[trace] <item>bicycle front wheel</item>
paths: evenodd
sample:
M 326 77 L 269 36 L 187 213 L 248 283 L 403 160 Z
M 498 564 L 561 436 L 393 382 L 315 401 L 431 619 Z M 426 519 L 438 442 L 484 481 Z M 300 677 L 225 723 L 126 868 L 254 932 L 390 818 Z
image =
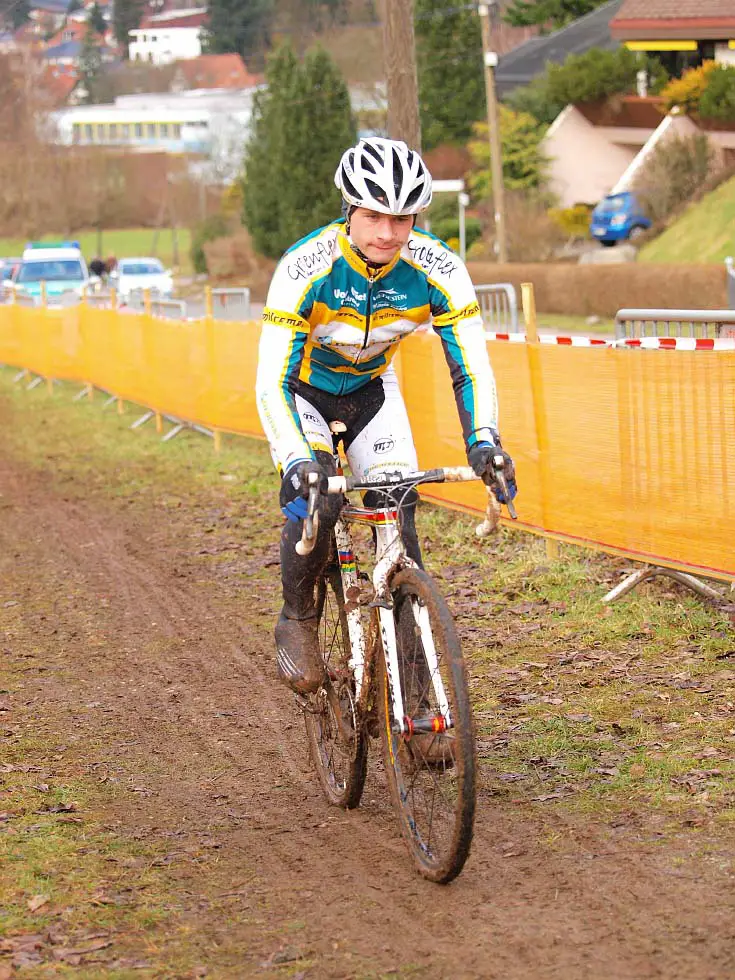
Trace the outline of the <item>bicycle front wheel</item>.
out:
M 356 711 L 354 680 L 349 669 L 350 643 L 341 578 L 338 568 L 330 566 L 317 583 L 316 602 L 319 625 L 319 647 L 327 669 L 327 680 L 310 699 L 305 709 L 305 721 L 311 756 L 324 794 L 331 804 L 347 809 L 357 807 L 361 798 L 367 771 L 367 734 Z
M 378 677 L 378 697 L 385 764 L 392 800 L 402 832 L 419 872 L 436 883 L 447 883 L 459 874 L 468 856 L 472 839 L 475 805 L 475 749 L 474 730 L 465 667 L 453 619 L 436 585 L 424 571 L 406 568 L 393 577 L 391 585 L 399 677 L 393 677 L 385 647 Z M 403 704 L 405 731 L 401 732 L 394 718 L 394 685 L 399 683 Z

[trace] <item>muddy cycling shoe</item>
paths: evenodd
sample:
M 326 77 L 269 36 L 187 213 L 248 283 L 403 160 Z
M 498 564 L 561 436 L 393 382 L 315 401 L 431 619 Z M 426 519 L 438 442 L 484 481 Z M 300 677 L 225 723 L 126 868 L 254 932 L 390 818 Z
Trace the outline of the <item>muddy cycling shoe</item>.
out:
M 315 692 L 325 679 L 325 668 L 320 653 L 318 639 L 318 620 L 314 617 L 302 620 L 286 618 L 282 613 L 279 618 L 275 630 L 277 654 L 277 667 L 279 678 L 293 690 L 298 693 L 307 694 Z

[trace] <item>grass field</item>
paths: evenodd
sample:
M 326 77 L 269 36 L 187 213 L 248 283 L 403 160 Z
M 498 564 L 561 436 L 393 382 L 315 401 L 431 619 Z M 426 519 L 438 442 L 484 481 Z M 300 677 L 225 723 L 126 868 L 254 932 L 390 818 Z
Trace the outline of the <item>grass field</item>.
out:
M 642 247 L 637 261 L 658 263 L 723 262 L 726 256 L 735 255 L 735 176 L 686 210 L 684 214 L 656 239 Z
M 43 236 L 40 241 L 78 240 L 87 261 L 99 254 L 103 257 L 114 255 L 119 258 L 127 256 L 145 256 L 156 255 L 168 267 L 176 267 L 183 273 L 191 273 L 190 252 L 190 233 L 188 229 L 176 229 L 178 253 L 178 261 L 176 261 L 173 236 L 170 228 L 160 230 L 156 240 L 156 230 L 151 228 L 108 229 L 101 232 L 101 242 L 96 229 L 82 232 L 72 236 L 50 235 Z M 0 256 L 20 256 L 27 239 L 0 238 Z

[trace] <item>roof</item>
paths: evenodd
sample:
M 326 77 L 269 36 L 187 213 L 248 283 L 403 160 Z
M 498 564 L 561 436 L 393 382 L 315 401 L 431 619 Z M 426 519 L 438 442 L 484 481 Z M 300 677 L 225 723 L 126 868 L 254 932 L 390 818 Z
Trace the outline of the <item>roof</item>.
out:
M 147 16 L 142 21 L 138 30 L 150 30 L 156 28 L 162 30 L 167 30 L 171 28 L 194 28 L 204 26 L 208 20 L 207 8 L 197 8 L 192 10 L 174 10 L 159 14 Z M 136 34 L 134 29 L 130 34 Z
M 600 7 L 550 35 L 532 38 L 499 59 L 496 75 L 496 82 L 499 94 L 502 98 L 515 88 L 527 84 L 544 71 L 548 62 L 563 63 L 569 55 L 583 53 L 594 47 L 601 48 L 613 48 L 618 46 L 618 42 L 612 38 L 609 25 L 610 19 L 618 13 L 624 0 L 609 0 Z
M 187 86 L 192 89 L 236 89 L 249 88 L 259 84 L 262 78 L 249 73 L 240 55 L 232 53 L 226 54 L 210 54 L 177 62 L 177 76 L 180 71 Z
M 735 0 L 624 0 L 620 10 L 611 22 L 610 26 L 613 36 L 619 40 L 674 39 L 687 39 L 694 40 L 731 38 L 735 29 Z
M 77 59 L 81 53 L 82 45 L 80 41 L 72 40 L 48 48 L 40 53 L 42 58 L 49 59 L 55 59 L 64 58 Z
M 48 97 L 48 102 L 52 108 L 60 108 L 66 104 L 78 81 L 75 71 L 70 67 L 55 65 L 46 65 L 37 82 L 38 89 Z

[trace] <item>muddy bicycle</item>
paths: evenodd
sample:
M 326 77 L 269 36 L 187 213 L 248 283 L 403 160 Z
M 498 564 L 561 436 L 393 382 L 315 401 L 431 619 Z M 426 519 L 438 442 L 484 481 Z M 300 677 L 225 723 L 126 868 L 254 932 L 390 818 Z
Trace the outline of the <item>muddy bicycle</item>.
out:
M 350 809 L 358 806 L 366 779 L 369 738 L 380 736 L 384 763 L 392 801 L 404 838 L 419 873 L 436 883 L 448 883 L 461 872 L 471 847 L 476 797 L 476 769 L 474 728 L 465 665 L 453 619 L 434 581 L 407 556 L 400 530 L 402 507 L 409 493 L 421 484 L 478 480 L 470 467 L 452 467 L 398 475 L 386 474 L 376 481 L 364 482 L 342 475 L 329 478 L 328 493 L 343 495 L 345 501 L 333 532 L 331 556 L 315 587 L 320 649 L 326 668 L 324 682 L 314 695 L 296 697 L 304 712 L 310 752 L 322 789 L 331 804 Z M 372 578 L 360 569 L 354 549 L 351 525 L 366 524 L 373 528 L 375 551 Z M 314 548 L 318 527 L 318 487 L 311 485 L 301 541 L 295 546 L 302 556 Z M 352 506 L 346 495 L 349 491 L 378 491 L 381 507 Z M 488 489 L 488 509 L 477 535 L 489 533 L 496 525 L 501 507 Z M 494 460 L 497 485 L 510 501 L 501 455 Z

